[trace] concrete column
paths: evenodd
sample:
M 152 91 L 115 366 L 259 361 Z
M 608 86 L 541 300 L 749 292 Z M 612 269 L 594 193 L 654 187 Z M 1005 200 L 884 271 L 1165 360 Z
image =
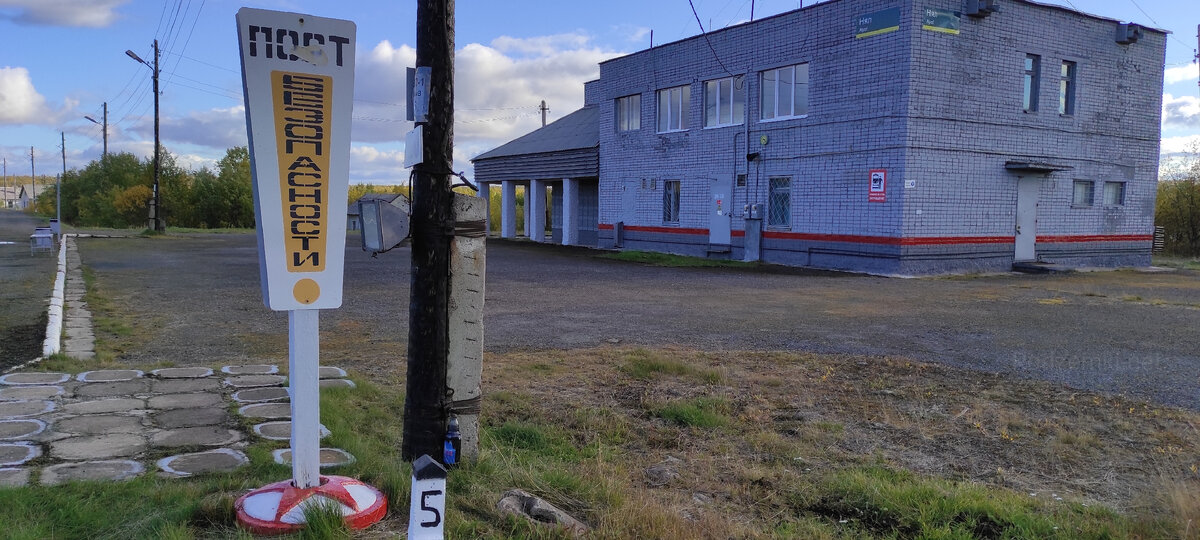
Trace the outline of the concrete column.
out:
M 483 210 L 485 229 L 485 234 L 490 234 L 490 222 L 491 218 L 490 211 L 490 184 L 481 182 L 478 183 L 479 190 L 477 196 L 482 199 L 484 203 Z
M 515 238 L 516 234 L 516 224 L 515 203 L 516 199 L 515 192 L 516 183 L 510 180 L 502 181 L 502 196 L 501 237 L 506 238 Z
M 476 461 L 478 454 L 478 444 L 484 328 L 483 322 L 486 264 L 486 238 L 478 235 L 460 234 L 454 237 L 451 243 L 450 263 L 451 269 L 450 298 L 448 311 L 449 337 L 447 359 L 447 388 L 451 390 L 451 412 L 459 418 L 462 455 L 459 460 Z M 485 217 L 486 204 L 474 197 L 456 194 L 454 198 L 454 218 L 459 225 L 470 224 Z
M 529 210 L 526 222 L 531 229 L 530 237 L 533 241 L 540 242 L 545 242 L 546 189 L 546 182 L 539 180 L 532 180 L 526 194 L 526 206 Z
M 563 180 L 563 207 L 562 211 L 563 221 L 562 227 L 563 231 L 563 245 L 577 245 L 579 241 L 578 234 L 578 230 L 579 180 L 567 178 Z
M 524 202 L 522 210 L 524 217 L 522 228 L 522 234 L 527 238 L 531 237 L 531 207 L 529 199 L 530 192 L 530 188 L 529 184 L 524 184 Z

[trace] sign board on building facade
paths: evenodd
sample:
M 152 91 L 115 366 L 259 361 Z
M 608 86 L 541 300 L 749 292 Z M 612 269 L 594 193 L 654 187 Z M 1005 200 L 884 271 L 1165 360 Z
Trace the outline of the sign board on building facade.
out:
M 872 169 L 870 173 L 869 193 L 868 202 L 886 202 L 886 178 L 887 174 L 886 169 Z
M 348 184 L 348 167 L 355 56 L 355 23 L 291 13 L 242 8 L 237 15 L 254 190 L 263 301 L 272 310 L 329 309 L 341 306 Z
M 959 28 L 961 17 L 959 12 L 947 10 L 930 8 L 925 8 L 922 22 L 922 29 L 927 30 L 952 34 L 959 34 Z
M 855 18 L 855 38 L 863 38 L 895 31 L 899 29 L 900 19 L 900 7 L 883 10 L 860 16 Z

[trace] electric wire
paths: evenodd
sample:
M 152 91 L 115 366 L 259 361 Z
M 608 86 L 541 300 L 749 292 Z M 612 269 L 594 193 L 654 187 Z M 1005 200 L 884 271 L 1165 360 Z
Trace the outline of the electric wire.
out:
M 724 71 L 731 77 L 734 75 L 724 64 L 712 44 L 706 32 L 694 5 L 693 0 L 688 0 L 690 7 L 703 36 L 713 54 L 714 58 Z

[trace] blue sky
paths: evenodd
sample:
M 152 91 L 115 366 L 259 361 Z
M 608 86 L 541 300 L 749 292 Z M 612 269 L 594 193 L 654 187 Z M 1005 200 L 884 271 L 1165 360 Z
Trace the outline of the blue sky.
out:
M 109 102 L 109 149 L 149 156 L 153 149 L 150 70 L 124 55 L 127 48 L 150 61 L 152 40 L 158 38 L 162 47 L 162 139 L 184 167 L 210 166 L 230 146 L 246 144 L 234 15 L 243 6 L 296 12 L 353 20 L 358 24 L 358 50 L 351 169 L 351 182 L 396 183 L 407 174 L 401 168 L 404 133 L 412 126 L 402 121 L 404 68 L 413 64 L 415 2 L 367 0 L 273 0 L 248 2 L 219 0 L 0 0 L 0 142 L 0 156 L 7 159 L 9 174 L 29 174 L 29 147 L 34 146 L 39 173 L 61 171 L 60 132 L 66 132 L 67 168 L 80 167 L 101 154 L 101 129 L 82 117 L 100 118 L 102 102 Z M 456 169 L 469 171 L 469 158 L 540 126 L 537 102 L 547 100 L 551 121 L 580 107 L 583 82 L 597 77 L 599 61 L 647 47 L 653 30 L 655 43 L 675 41 L 701 32 L 686 0 L 608 0 L 602 3 L 565 0 L 457 0 Z M 1090 13 L 1169 30 L 1164 93 L 1163 153 L 1178 154 L 1200 139 L 1200 97 L 1194 53 L 1200 2 L 1185 0 L 1047 0 L 1043 3 L 1078 7 Z M 692 0 L 704 25 L 715 29 L 750 19 L 751 0 Z M 800 7 L 796 0 L 754 0 L 755 19 Z

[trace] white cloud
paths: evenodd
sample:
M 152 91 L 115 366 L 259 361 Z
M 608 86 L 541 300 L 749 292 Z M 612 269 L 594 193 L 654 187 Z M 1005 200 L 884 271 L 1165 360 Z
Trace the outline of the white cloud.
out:
M 111 25 L 118 17 L 116 9 L 129 1 L 127 0 L 0 0 L 0 18 L 10 19 L 17 23 L 54 26 L 102 28 Z
M 559 118 L 583 106 L 583 83 L 599 76 L 599 63 L 617 55 L 592 45 L 589 37 L 583 34 L 561 34 L 524 39 L 499 37 L 489 45 L 469 44 L 457 51 L 455 85 L 454 170 L 471 173 L 470 158 L 540 127 L 539 102 L 544 99 L 550 108 L 549 121 Z M 352 137 L 356 143 L 400 142 L 412 124 L 404 121 L 405 68 L 415 65 L 415 50 L 408 46 L 396 47 L 384 40 L 358 59 Z M 363 166 L 380 166 L 390 161 L 358 161 Z M 368 150 L 364 145 L 354 159 L 366 160 Z M 403 162 L 398 151 L 392 163 Z
M 47 106 L 45 97 L 38 93 L 34 86 L 27 69 L 22 67 L 1 67 L 0 72 L 0 124 L 32 124 L 43 123 L 55 116 L 54 112 Z
M 1194 63 L 1165 69 L 1164 75 L 1164 84 L 1172 84 L 1187 81 L 1196 81 L 1200 75 L 1200 69 Z
M 1192 96 L 1184 96 L 1176 97 L 1170 94 L 1163 94 L 1162 125 L 1167 126 L 1189 128 L 1200 128 L 1200 98 Z
M 398 184 L 405 183 L 408 177 L 409 170 L 403 168 L 403 151 L 382 150 L 369 145 L 352 144 L 350 152 L 350 171 L 351 183 Z
M 243 146 L 247 144 L 246 124 L 244 107 L 239 105 L 229 108 L 217 108 L 206 111 L 194 112 L 185 117 L 169 117 L 160 119 L 160 137 L 166 141 L 211 147 L 224 150 L 236 146 Z M 148 117 L 148 121 L 140 122 L 137 127 L 139 132 L 143 137 L 153 137 L 153 119 Z
M 1200 134 L 1190 135 L 1163 138 L 1161 142 L 1160 151 L 1161 155 L 1170 155 L 1193 154 L 1200 152 Z

